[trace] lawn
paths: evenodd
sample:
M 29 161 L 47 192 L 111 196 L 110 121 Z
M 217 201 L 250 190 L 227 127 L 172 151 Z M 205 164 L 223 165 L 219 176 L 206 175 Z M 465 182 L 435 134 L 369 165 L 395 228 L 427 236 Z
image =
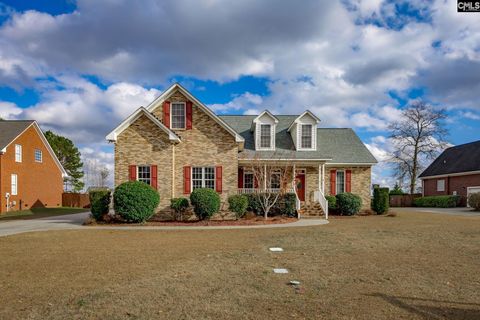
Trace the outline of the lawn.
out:
M 27 318 L 32 319 L 311 319 L 480 319 L 480 218 L 423 213 L 402 212 L 396 217 L 375 216 L 351 218 L 332 218 L 329 225 L 315 227 L 235 230 L 174 231 L 78 230 L 30 233 L 0 238 L 0 290 L 2 297 L 1 319 Z M 290 274 L 272 274 L 273 267 L 289 268 Z M 268 252 L 268 246 L 281 246 L 286 250 L 282 253 Z M 299 280 L 302 286 L 297 290 L 286 283 L 290 280 Z
M 35 219 L 53 216 L 60 215 L 64 215 L 78 213 L 87 211 L 88 209 L 81 208 L 61 207 L 54 207 L 50 208 L 44 207 L 37 208 L 32 208 L 28 210 L 13 211 L 8 213 L 0 214 L 0 222 L 4 221 L 17 220 Z

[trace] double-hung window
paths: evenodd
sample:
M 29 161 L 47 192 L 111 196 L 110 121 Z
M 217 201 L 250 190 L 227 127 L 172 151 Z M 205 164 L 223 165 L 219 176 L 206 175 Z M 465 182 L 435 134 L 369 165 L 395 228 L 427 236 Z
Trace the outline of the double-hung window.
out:
M 272 172 L 270 178 L 270 188 L 273 189 L 280 189 L 280 176 L 281 176 L 280 172 Z
M 254 173 L 252 172 L 244 172 L 244 188 L 247 189 L 253 189 L 254 187 Z
M 34 155 L 35 162 L 37 162 L 41 163 L 43 160 L 42 150 L 36 149 L 35 148 Z
M 304 149 L 311 149 L 312 147 L 312 127 L 314 127 L 310 124 L 302 124 L 301 127 L 301 148 Z
M 18 193 L 18 178 L 17 174 L 11 174 L 11 195 L 17 195 Z
M 442 192 L 445 191 L 445 180 L 443 179 L 439 179 L 441 180 L 437 180 L 437 190 L 438 192 Z
M 172 103 L 171 108 L 171 128 L 174 129 L 185 129 L 186 125 L 186 104 L 182 102 L 183 103 Z
M 215 189 L 215 168 L 213 167 L 193 167 L 192 170 L 192 188 L 193 190 L 199 188 L 206 188 Z
M 269 124 L 261 124 L 260 127 L 260 148 L 271 148 L 271 125 Z
M 336 174 L 336 194 L 339 194 L 345 192 L 345 172 L 343 171 L 337 171 Z
M 15 144 L 15 162 L 22 162 L 22 146 L 17 144 L 16 146 Z
M 149 166 L 137 166 L 137 180 L 145 183 L 149 185 L 151 185 L 151 167 Z

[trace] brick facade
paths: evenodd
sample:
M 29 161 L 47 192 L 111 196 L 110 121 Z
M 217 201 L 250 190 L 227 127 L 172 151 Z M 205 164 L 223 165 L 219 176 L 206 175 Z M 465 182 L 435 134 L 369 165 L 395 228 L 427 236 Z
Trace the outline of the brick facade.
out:
M 480 186 L 480 174 L 473 174 L 475 175 L 456 176 L 437 178 L 427 178 L 423 180 L 424 196 L 447 195 L 451 195 L 455 192 L 462 197 L 462 205 L 466 205 L 467 187 Z M 445 180 L 445 191 L 437 191 L 437 180 Z
M 63 180 L 62 173 L 52 157 L 43 141 L 33 124 L 21 135 L 14 140 L 7 148 L 5 154 L 0 155 L 0 213 L 7 212 L 7 206 L 5 196 L 7 192 L 11 194 L 11 174 L 17 174 L 18 180 L 17 195 L 11 195 L 9 202 L 15 201 L 16 205 L 9 210 L 14 211 L 28 209 L 32 207 L 56 207 L 62 205 Z M 15 144 L 22 145 L 22 162 L 15 162 Z M 35 149 L 42 150 L 42 162 L 36 162 L 34 157 Z
M 371 193 L 371 167 L 332 167 L 326 166 L 325 171 L 325 191 L 326 195 L 331 195 L 330 170 L 352 170 L 351 183 L 351 192 L 360 196 L 362 200 L 362 210 L 370 209 Z

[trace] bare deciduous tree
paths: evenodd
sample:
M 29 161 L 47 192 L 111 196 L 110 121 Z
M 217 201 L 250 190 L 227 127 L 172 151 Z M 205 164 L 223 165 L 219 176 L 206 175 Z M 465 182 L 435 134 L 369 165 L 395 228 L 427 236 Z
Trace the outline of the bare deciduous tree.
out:
M 417 176 L 424 167 L 424 161 L 434 159 L 448 144 L 444 141 L 448 133 L 442 121 L 447 117 L 444 109 L 436 109 L 422 102 L 414 102 L 407 108 L 403 110 L 401 118 L 394 122 L 389 126 L 390 136 L 395 147 L 392 157 L 397 166 L 396 171 L 397 178 L 401 180 L 406 178 L 409 182 L 409 187 L 410 193 L 414 193 L 417 180 Z
M 110 172 L 107 167 L 103 167 L 100 171 L 99 173 L 100 177 L 100 183 L 102 187 L 106 187 L 107 183 L 107 180 L 110 174 Z

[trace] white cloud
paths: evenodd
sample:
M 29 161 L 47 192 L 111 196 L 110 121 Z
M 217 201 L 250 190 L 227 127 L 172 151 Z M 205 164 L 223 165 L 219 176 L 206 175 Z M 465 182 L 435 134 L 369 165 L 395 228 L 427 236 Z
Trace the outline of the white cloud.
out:
M 235 96 L 232 100 L 227 103 L 223 104 L 212 104 L 208 107 L 217 112 L 221 113 L 224 112 L 230 112 L 238 110 L 256 110 L 257 107 L 261 107 L 263 102 L 263 98 L 259 95 L 250 93 L 251 92 L 246 92 L 242 94 Z
M 7 119 L 7 120 L 11 119 L 15 119 L 22 111 L 23 110 L 16 105 L 16 104 L 8 102 L 4 102 L 0 101 L 0 118 Z

